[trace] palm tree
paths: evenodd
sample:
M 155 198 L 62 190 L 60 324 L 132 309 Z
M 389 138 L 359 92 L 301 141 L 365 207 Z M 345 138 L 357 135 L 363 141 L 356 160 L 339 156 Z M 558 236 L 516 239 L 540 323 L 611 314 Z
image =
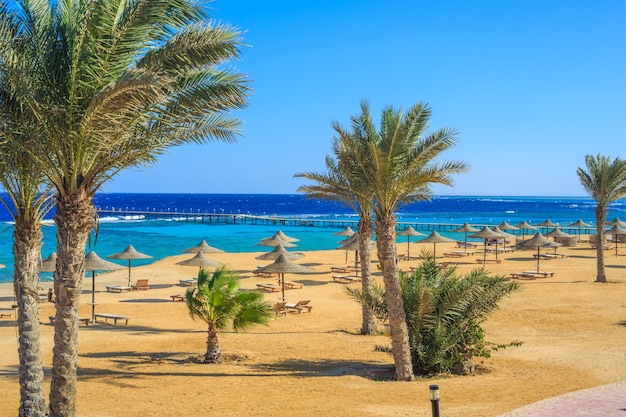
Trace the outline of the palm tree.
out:
M 422 375 L 441 372 L 452 372 L 463 373 L 463 365 L 468 365 L 473 357 L 488 357 L 490 353 L 489 345 L 484 339 L 484 334 L 481 324 L 491 312 L 495 310 L 503 297 L 520 289 L 520 285 L 502 276 L 489 277 L 484 268 L 475 269 L 461 278 L 453 267 L 445 270 L 438 266 L 432 255 L 424 260 L 413 274 L 401 277 L 402 293 L 411 343 L 411 350 L 414 372 Z M 388 312 L 383 289 L 375 286 L 373 290 L 367 293 L 361 291 L 349 290 L 350 295 L 376 312 L 378 318 L 383 321 L 387 320 Z
M 199 270 L 197 287 L 188 289 L 185 294 L 187 307 L 192 318 L 198 318 L 208 324 L 207 349 L 203 363 L 221 363 L 221 355 L 218 342 L 218 332 L 228 328 L 238 331 L 249 327 L 255 324 L 266 324 L 270 316 L 269 306 L 263 302 L 263 295 L 258 291 L 240 290 L 240 281 L 239 276 L 222 267 L 215 270 L 211 276 L 203 267 Z
M 431 111 L 425 104 L 419 103 L 411 107 L 404 113 L 391 107 L 383 108 L 379 130 L 377 131 L 370 116 L 369 105 L 366 101 L 361 101 L 361 115 L 353 117 L 354 123 L 362 127 L 362 134 L 353 142 L 345 142 L 350 149 L 352 169 L 360 175 L 362 183 L 369 185 L 370 194 L 374 203 L 373 210 L 376 221 L 376 234 L 378 257 L 382 270 L 389 316 L 392 352 L 398 380 L 410 380 L 414 378 L 409 347 L 409 339 L 396 260 L 396 226 L 395 211 L 403 204 L 414 201 L 429 199 L 431 194 L 430 184 L 435 183 L 451 185 L 450 175 L 466 171 L 466 165 L 461 162 L 434 163 L 433 160 L 456 143 L 456 132 L 450 129 L 442 129 L 426 134 Z
M 235 141 L 239 121 L 228 112 L 245 106 L 248 90 L 246 77 L 225 67 L 225 62 L 239 57 L 242 44 L 239 32 L 225 25 L 209 21 L 202 8 L 193 0 L 123 0 L 30 1 L 16 1 L 15 18 L 21 20 L 20 38 L 37 59 L 30 73 L 24 75 L 21 100 L 38 121 L 30 129 L 41 138 L 34 150 L 38 165 L 56 191 L 57 261 L 54 283 L 56 297 L 55 338 L 50 396 L 50 416 L 74 416 L 75 412 L 78 309 L 85 270 L 84 256 L 88 235 L 94 226 L 96 214 L 91 199 L 101 186 L 123 169 L 154 163 L 159 155 L 174 146 L 211 140 Z
M 17 308 L 18 343 L 20 394 L 19 416 L 46 416 L 47 410 L 44 389 L 44 375 L 41 354 L 38 309 L 38 269 L 42 240 L 41 221 L 51 208 L 51 195 L 43 184 L 43 177 L 36 167 L 28 150 L 36 138 L 29 134 L 33 116 L 23 107 L 15 92 L 19 90 L 20 78 L 29 71 L 33 63 L 16 36 L 19 31 L 18 21 L 4 8 L 0 7 L 0 54 L 3 58 L 0 63 L 0 183 L 8 198 L 1 201 L 11 215 L 15 223 L 13 235 L 14 286 Z
M 586 170 L 580 167 L 576 170 L 584 190 L 594 199 L 596 205 L 595 209 L 597 241 L 596 252 L 597 250 L 597 275 L 596 282 L 607 283 L 605 270 L 603 240 L 604 227 L 608 204 L 626 195 L 626 161 L 616 158 L 613 160 L 609 157 L 598 155 L 597 156 L 585 155 Z
M 319 198 L 341 202 L 354 210 L 359 216 L 357 231 L 359 242 L 359 255 L 361 274 L 362 289 L 365 293 L 370 289 L 372 281 L 370 241 L 373 227 L 372 222 L 372 203 L 370 198 L 362 192 L 367 188 L 359 182 L 359 177 L 352 176 L 346 164 L 339 163 L 340 160 L 345 159 L 344 153 L 346 149 L 341 145 L 343 141 L 348 140 L 350 133 L 343 130 L 337 123 L 333 123 L 333 127 L 340 137 L 333 139 L 333 152 L 336 157 L 326 156 L 326 172 L 320 173 L 311 172 L 295 174 L 295 177 L 302 177 L 315 182 L 315 184 L 298 187 L 298 192 L 305 192 L 309 198 Z M 362 319 L 361 334 L 372 335 L 376 333 L 376 322 L 372 313 L 367 306 L 362 304 Z

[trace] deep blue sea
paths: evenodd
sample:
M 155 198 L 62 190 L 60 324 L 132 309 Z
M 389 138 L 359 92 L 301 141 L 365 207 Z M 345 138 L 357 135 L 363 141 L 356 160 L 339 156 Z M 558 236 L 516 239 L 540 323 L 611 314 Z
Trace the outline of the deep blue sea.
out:
M 269 249 L 255 245 L 260 239 L 270 236 L 279 230 L 299 239 L 297 250 L 304 251 L 336 248 L 341 237 L 332 235 L 340 228 L 301 226 L 282 226 L 254 224 L 234 224 L 178 221 L 176 216 L 167 219 L 153 220 L 120 216 L 102 216 L 97 242 L 95 236 L 90 240 L 88 250 L 94 250 L 102 257 L 121 251 L 130 243 L 140 252 L 152 255 L 153 259 L 132 261 L 132 265 L 142 265 L 167 256 L 182 254 L 181 250 L 195 245 L 204 238 L 209 245 L 231 252 L 255 252 Z M 421 202 L 401 207 L 397 213 L 398 221 L 413 225 L 424 223 L 446 224 L 497 225 L 504 221 L 515 224 L 525 220 L 534 225 L 548 219 L 565 227 L 578 219 L 595 225 L 594 200 L 583 197 L 508 197 L 486 196 L 438 196 L 427 202 Z M 94 202 L 97 209 L 136 210 L 155 212 L 192 213 L 246 214 L 263 216 L 358 220 L 350 208 L 322 200 L 312 200 L 298 194 L 279 195 L 253 194 L 133 194 L 112 193 L 95 195 Z M 7 266 L 0 271 L 0 282 L 12 282 L 12 236 L 13 228 L 9 214 L 4 208 L 0 208 L 0 221 L 4 226 L 0 228 L 0 262 Z M 49 220 L 44 227 L 44 243 L 41 257 L 46 257 L 55 249 L 55 226 Z M 616 217 L 625 218 L 626 201 L 620 199 L 609 207 L 609 219 Z M 462 239 L 462 234 L 448 233 L 449 237 Z M 398 242 L 406 242 L 406 238 L 399 236 Z M 49 274 L 42 273 L 42 279 L 50 278 Z

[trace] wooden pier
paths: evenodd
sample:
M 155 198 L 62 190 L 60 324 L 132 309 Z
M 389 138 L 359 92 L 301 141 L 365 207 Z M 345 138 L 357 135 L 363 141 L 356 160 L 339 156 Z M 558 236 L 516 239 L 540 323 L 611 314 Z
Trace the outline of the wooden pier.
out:
M 359 220 L 335 219 L 323 219 L 304 217 L 283 217 L 242 214 L 211 213 L 176 211 L 151 211 L 131 210 L 95 209 L 100 217 L 116 217 L 122 220 L 162 220 L 192 222 L 202 223 L 264 225 L 289 226 L 305 227 L 344 228 L 349 226 L 356 231 Z M 433 231 L 442 232 L 449 232 L 462 226 L 460 223 L 435 223 L 397 222 L 398 231 L 410 226 L 420 232 L 427 234 Z M 579 229 L 576 227 L 561 227 L 562 231 L 577 236 Z M 580 230 L 581 234 L 586 235 L 595 229 L 584 228 Z M 472 226 L 479 229 L 485 226 L 485 224 L 472 224 Z M 521 229 L 511 234 L 522 235 Z

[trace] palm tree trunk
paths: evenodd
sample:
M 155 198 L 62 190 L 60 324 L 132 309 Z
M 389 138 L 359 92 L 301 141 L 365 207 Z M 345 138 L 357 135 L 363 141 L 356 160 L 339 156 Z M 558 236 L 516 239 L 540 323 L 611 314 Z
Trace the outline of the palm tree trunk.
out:
M 205 356 L 204 363 L 221 363 L 221 352 L 219 348 L 218 340 L 217 329 L 211 322 L 208 327 L 207 347 L 207 351 Z
M 595 210 L 596 214 L 596 225 L 597 239 L 596 243 L 597 263 L 597 275 L 596 282 L 603 283 L 607 282 L 605 269 L 604 252 L 604 225 L 606 214 L 606 208 L 599 206 L 597 206 Z
M 409 381 L 414 379 L 409 343 L 409 337 L 403 301 L 401 284 L 398 275 L 396 260 L 395 218 L 391 217 L 377 218 L 376 223 L 376 229 L 378 256 L 383 274 L 391 335 L 392 353 L 396 370 L 396 380 Z
M 42 234 L 39 224 L 28 224 L 18 220 L 15 225 L 13 236 L 14 284 L 18 308 L 17 317 L 19 347 L 18 345 L 19 365 L 20 399 L 19 417 L 42 417 L 47 415 L 44 387 L 44 375 L 41 354 L 38 308 L 39 297 L 38 292 L 38 264 L 40 257 L 40 250 L 42 243 Z
M 54 219 L 57 227 L 57 267 L 54 277 L 54 286 L 56 298 L 55 330 L 50 398 L 50 417 L 72 417 L 76 415 L 75 404 L 76 395 L 77 363 L 78 310 L 85 271 L 85 251 L 88 236 L 95 224 L 95 210 L 91 202 L 91 197 L 80 191 L 58 198 Z
M 369 292 L 372 285 L 371 264 L 371 260 L 370 239 L 372 231 L 372 220 L 370 216 L 361 215 L 358 225 L 360 259 L 362 276 L 362 291 L 365 293 Z M 373 335 L 377 333 L 377 328 L 375 318 L 371 310 L 362 302 L 362 323 L 361 334 L 366 335 Z

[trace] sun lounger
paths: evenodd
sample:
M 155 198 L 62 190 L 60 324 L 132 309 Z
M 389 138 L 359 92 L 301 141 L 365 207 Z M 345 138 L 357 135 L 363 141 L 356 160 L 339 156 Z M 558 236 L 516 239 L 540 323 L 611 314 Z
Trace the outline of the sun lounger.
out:
M 78 318 L 79 324 L 82 323 L 88 326 L 91 321 L 91 319 L 86 317 L 80 317 Z M 54 324 L 55 316 L 49 316 L 49 320 L 51 325 Z
M 171 295 L 170 298 L 171 298 L 173 302 L 178 301 L 185 301 L 185 296 L 183 295 Z
M 310 300 L 302 300 L 297 303 L 293 304 L 294 303 L 285 303 L 285 307 L 288 311 L 292 311 L 292 310 L 296 311 L 301 314 L 302 310 L 307 310 L 307 312 L 311 312 L 311 311 L 313 307 L 310 304 L 309 306 Z
M 15 311 L 11 309 L 0 309 L 0 318 L 6 317 L 11 318 L 15 315 Z
M 554 274 L 554 272 L 548 271 L 523 271 L 524 274 L 530 274 L 534 275 L 538 277 L 544 277 L 542 278 L 552 277 Z
M 285 281 L 284 284 L 286 288 L 295 289 L 299 289 L 303 288 L 303 284 L 296 282 L 291 282 Z
M 260 289 L 270 292 L 277 292 L 281 290 L 281 286 L 275 284 L 261 283 L 256 286 Z
M 106 288 L 108 292 L 116 292 L 120 293 L 125 292 L 130 292 L 132 288 L 128 286 L 122 286 L 116 285 L 114 286 L 107 286 Z
M 123 321 L 124 321 L 126 326 L 128 323 L 129 317 L 120 315 L 102 313 L 99 313 L 95 314 L 96 321 L 99 317 L 100 318 L 105 320 L 107 323 L 109 319 L 113 320 L 113 324 L 116 325 L 118 320 Z
M 457 241 L 456 243 L 457 247 L 462 248 L 476 248 L 477 246 L 477 244 Z
M 138 279 L 136 283 L 132 287 L 133 290 L 149 290 L 148 281 L 150 280 L 146 279 Z
M 533 255 L 535 259 L 545 259 L 549 260 L 552 259 L 556 259 L 560 258 L 562 259 L 568 257 L 564 254 L 563 254 L 543 253 L 539 254 L 540 255 L 535 254 Z
M 474 254 L 474 252 L 472 251 L 464 252 L 466 251 L 453 251 L 449 252 L 445 252 L 444 255 L 443 253 L 444 257 L 461 257 L 470 256 Z
M 495 263 L 500 264 L 502 260 L 500 259 L 487 259 L 480 258 L 476 259 L 476 262 L 480 264 L 487 263 Z
M 286 316 L 287 312 L 287 310 L 285 306 L 286 304 L 286 302 L 279 302 L 272 306 L 277 318 L 280 315 Z
M 352 266 L 331 266 L 331 272 L 348 273 L 352 272 L 354 271 L 354 267 Z
M 185 286 L 192 286 L 197 284 L 197 279 L 195 278 L 191 278 L 189 279 L 180 279 L 179 281 L 180 285 Z
M 351 283 L 360 281 L 360 277 L 355 276 L 343 275 L 333 275 L 333 281 L 337 282 L 346 283 Z
M 517 279 L 534 279 L 538 278 L 534 275 L 532 274 L 523 273 L 512 273 L 510 274 L 512 278 Z

